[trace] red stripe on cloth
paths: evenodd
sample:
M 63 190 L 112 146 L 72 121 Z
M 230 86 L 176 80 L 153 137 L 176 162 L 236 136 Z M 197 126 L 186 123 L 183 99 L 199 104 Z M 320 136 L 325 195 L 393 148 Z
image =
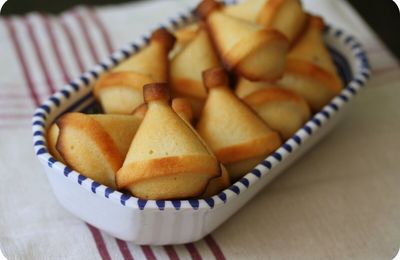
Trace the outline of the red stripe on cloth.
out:
M 72 50 L 73 56 L 74 54 L 74 59 L 76 62 L 78 66 L 80 72 L 83 73 L 85 69 L 84 65 L 79 53 L 78 48 L 75 41 L 72 33 L 68 25 L 67 24 L 63 19 L 63 17 L 60 18 L 62 19 L 59 19 L 61 27 L 62 27 L 64 33 L 68 40 L 68 42 Z
M 222 251 L 217 243 L 211 235 L 209 235 L 204 238 L 204 239 L 206 243 L 210 249 L 217 260 L 225 260 L 225 257 Z
M 0 114 L 0 119 L 28 119 L 32 118 L 32 114 Z
M 90 230 L 92 233 L 96 243 L 99 252 L 103 259 L 111 259 L 105 245 L 105 243 L 101 236 L 100 232 L 96 229 L 89 225 L 88 225 Z M 71 33 L 66 23 L 62 20 L 61 22 L 64 32 L 69 40 L 70 45 L 75 59 L 76 60 L 81 71 L 83 71 L 83 66 L 82 62 L 78 53 L 78 49 L 73 38 Z M 134 259 L 127 246 L 126 242 L 116 238 L 116 242 L 121 253 L 125 260 L 132 260 Z M 62 57 L 60 54 L 59 50 L 54 52 L 57 57 L 58 55 L 57 60 L 59 67 L 63 74 L 67 76 L 68 74 L 66 67 L 64 65 Z M 50 26 L 46 16 L 44 18 L 45 22 Z M 51 27 L 47 31 L 51 38 Z M 90 38 L 85 39 L 90 41 Z M 54 45 L 56 43 L 54 39 Z M 54 38 L 54 34 L 53 37 Z
M 101 20 L 96 11 L 93 7 L 91 7 L 87 9 L 89 16 L 96 25 L 101 33 L 103 39 L 106 45 L 108 52 L 111 54 L 113 51 L 114 50 L 111 38 L 104 24 Z
M 99 62 L 99 58 L 94 44 L 90 35 L 87 25 L 81 15 L 78 10 L 74 10 L 73 13 L 73 15 L 76 19 L 82 31 L 84 37 L 88 46 L 89 52 L 90 52 L 94 62 L 96 63 Z
M 25 99 L 29 98 L 29 94 L 24 94 L 20 93 L 22 94 L 14 93 L 1 93 L 0 91 L 0 99 L 7 99 L 5 100 L 14 99 Z M 36 95 L 40 96 L 42 95 L 38 94 Z
M 10 18 L 6 17 L 4 20 L 10 37 L 12 41 L 20 64 L 22 69 L 22 74 L 24 77 L 27 84 L 30 96 L 33 101 L 35 106 L 39 106 L 40 104 L 40 100 L 35 88 L 30 72 L 29 73 L 27 62 L 25 58 L 20 44 L 18 38 L 16 34 L 16 30 L 14 25 Z
M 94 239 L 95 243 L 100 255 L 101 256 L 103 260 L 111 260 L 110 254 L 109 253 L 105 245 L 105 243 L 101 234 L 99 230 L 89 224 L 87 224 L 88 227 Z
M 20 121 L 22 122 L 14 123 L 8 123 L 6 124 L 0 123 L 0 131 L 3 130 L 8 130 L 6 131 L 13 130 L 27 129 L 28 126 L 29 128 L 29 123 L 26 122 L 28 121 Z
M 193 243 L 187 243 L 189 244 L 185 244 L 185 246 L 187 249 L 193 260 L 201 260 L 202 258 L 199 253 L 197 249 Z
M 134 259 L 131 253 L 130 252 L 126 242 L 119 239 L 116 239 L 117 244 L 121 253 L 123 256 L 125 260 L 132 260 Z
M 53 28 L 51 24 L 47 15 L 41 15 L 42 20 L 47 33 L 49 36 L 50 42 L 56 58 L 57 62 L 58 63 L 64 79 L 64 83 L 66 83 L 70 80 L 70 76 L 69 76 L 62 58 L 61 57 L 61 52 L 57 43 Z
M 32 42 L 33 46 L 36 56 L 37 57 L 46 82 L 48 87 L 49 93 L 50 94 L 54 93 L 55 91 L 54 83 L 52 79 L 51 78 L 50 73 L 46 64 L 45 61 L 42 51 L 41 46 L 40 48 L 39 43 L 35 34 L 34 29 L 31 22 L 25 17 L 23 20 L 26 27 L 28 31 L 28 35 L 30 39 Z
M 156 260 L 156 258 L 150 246 L 141 246 L 143 252 L 147 260 Z
M 167 254 L 171 260 L 179 260 L 179 257 L 173 246 L 169 245 L 168 246 L 164 246 L 164 248 Z

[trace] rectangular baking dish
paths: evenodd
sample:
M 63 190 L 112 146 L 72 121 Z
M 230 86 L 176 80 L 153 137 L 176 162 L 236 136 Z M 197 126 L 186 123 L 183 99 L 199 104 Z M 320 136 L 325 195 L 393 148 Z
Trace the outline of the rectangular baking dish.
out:
M 161 245 L 168 244 L 180 244 L 199 240 L 211 232 L 236 212 L 263 188 L 327 134 L 338 122 L 353 99 L 360 91 L 369 77 L 368 61 L 360 43 L 342 31 L 326 26 L 324 37 L 339 73 L 345 83 L 344 90 L 319 112 L 313 115 L 311 119 L 277 150 L 241 179 L 219 194 L 207 199 L 180 200 L 168 201 L 142 200 L 104 186 L 74 171 L 52 157 L 48 152 L 45 136 L 46 128 L 58 117 L 66 112 L 81 111 L 88 113 L 97 112 L 91 88 L 99 76 L 139 50 L 148 43 L 148 36 L 144 36 L 139 42 L 134 42 L 114 53 L 108 58 L 57 92 L 36 109 L 32 121 L 34 150 L 46 173 L 54 193 L 61 204 L 69 211 L 83 220 L 117 238 L 139 244 Z M 170 20 L 166 28 L 174 30 L 193 21 L 193 11 Z

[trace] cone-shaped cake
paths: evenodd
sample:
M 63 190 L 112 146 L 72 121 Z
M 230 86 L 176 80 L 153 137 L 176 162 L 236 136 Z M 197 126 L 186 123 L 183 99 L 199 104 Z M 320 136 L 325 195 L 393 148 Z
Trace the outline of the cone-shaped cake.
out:
M 221 175 L 217 177 L 210 179 L 205 191 L 201 197 L 205 198 L 207 197 L 211 197 L 226 188 L 230 186 L 230 177 L 228 172 L 224 166 L 220 164 L 221 171 Z M 192 109 L 191 104 L 189 100 L 185 98 L 175 98 L 172 102 L 172 107 L 175 112 L 186 122 L 192 126 L 194 118 Z M 213 154 L 211 149 L 202 139 L 194 129 L 193 130 L 199 138 L 207 148 L 209 152 Z
M 204 198 L 208 198 L 213 196 L 217 194 L 223 190 L 229 187 L 231 183 L 230 180 L 230 176 L 228 172 L 225 167 L 221 164 L 220 163 L 221 171 L 221 176 L 211 179 L 207 186 L 207 187 L 205 191 L 202 195 L 201 197 Z
M 143 119 L 143 116 L 137 115 L 113 115 L 100 114 L 96 115 L 87 115 L 97 121 L 113 140 L 118 149 L 121 153 L 123 157 L 125 157 L 129 149 L 131 142 Z
M 174 34 L 176 38 L 176 43 L 180 43 L 185 44 L 191 41 L 197 34 L 200 28 L 200 24 L 197 22 L 194 23 L 186 26 L 185 26 L 175 31 Z
M 148 110 L 133 140 L 123 165 L 117 174 L 117 187 L 126 189 L 139 198 L 150 199 L 176 199 L 200 196 L 205 190 L 209 180 L 220 175 L 221 171 L 218 161 L 198 137 L 193 128 L 176 114 L 169 105 L 169 95 L 167 85 L 162 83 L 152 83 L 144 86 L 144 98 L 148 106 Z
M 245 103 L 252 107 L 257 113 L 273 130 L 278 131 L 283 139 L 288 139 L 310 118 L 310 110 L 308 105 L 302 97 L 290 90 L 278 87 L 269 87 L 252 93 L 243 99 Z
M 336 74 L 336 68 L 332 61 L 331 57 L 328 50 L 325 45 L 322 36 L 324 28 L 324 22 L 321 17 L 315 16 L 310 15 L 308 20 L 307 27 L 302 36 L 299 40 L 293 47 L 288 54 L 288 60 L 299 60 L 308 62 L 313 64 L 323 69 L 332 73 L 335 72 Z
M 223 10 L 225 13 L 235 17 L 262 25 L 264 28 L 277 30 L 286 36 L 289 42 L 293 42 L 300 34 L 306 25 L 307 16 L 302 7 L 300 0 L 248 0 L 241 3 L 225 7 Z
M 170 75 L 171 88 L 174 96 L 190 98 L 193 108 L 194 108 L 196 117 L 198 117 L 201 111 L 202 106 L 207 96 L 207 92 L 202 83 L 202 78 L 201 73 L 205 70 L 214 67 L 219 66 L 219 61 L 205 28 L 202 28 L 193 40 L 188 43 L 182 51 L 176 55 L 171 62 Z
M 153 32 L 151 36 L 149 45 L 130 58 L 129 58 L 121 64 L 112 70 L 116 72 L 123 71 L 134 71 L 141 74 L 150 76 L 155 82 L 165 82 L 168 77 L 168 55 L 169 51 L 173 48 L 175 42 L 175 38 L 170 32 L 165 29 L 161 28 Z
M 278 83 L 280 85 L 296 92 L 306 99 L 313 111 L 319 111 L 332 98 L 340 92 L 342 88 L 342 83 L 322 38 L 322 34 L 324 26 L 323 20 L 319 17 L 314 16 L 310 16 L 308 20 L 308 27 L 302 36 L 287 56 L 287 65 L 284 76 Z
M 266 28 L 275 29 L 279 31 L 285 35 L 290 42 L 292 42 L 300 35 L 306 24 L 307 16 L 303 9 L 302 5 L 300 0 L 267 0 L 264 5 L 258 13 L 257 22 L 262 25 Z
M 185 98 L 174 98 L 172 101 L 172 108 L 182 119 L 190 124 L 192 124 L 194 119 L 194 115 L 191 103 L 189 99 Z
M 200 25 L 197 21 L 195 23 L 185 26 L 173 32 L 176 39 L 174 46 L 169 55 L 172 60 L 190 41 L 194 39 L 199 31 Z
M 194 119 L 193 109 L 192 108 L 190 100 L 186 98 L 174 98 L 171 105 L 172 109 L 184 120 L 190 124 L 192 124 Z M 147 103 L 143 103 L 143 104 L 137 107 L 132 113 L 132 115 L 139 117 L 143 119 L 148 109 Z
M 255 23 L 257 22 L 258 15 L 262 9 L 263 7 L 269 0 L 247 0 L 243 2 L 238 4 L 229 5 L 225 7 L 224 6 L 223 12 L 232 16 Z
M 139 117 L 143 119 L 147 111 L 147 105 L 148 104 L 144 103 L 142 104 L 133 110 L 132 115 Z
M 235 93 L 238 97 L 243 98 L 252 93 L 258 90 L 266 88 L 273 86 L 275 86 L 276 85 L 272 83 L 267 81 L 250 81 L 242 77 L 240 77 L 237 81 L 235 89 Z
M 115 188 L 115 175 L 117 171 L 122 165 L 125 156 L 129 148 L 129 146 L 141 122 L 141 118 L 129 115 L 89 115 L 78 113 L 67 113 L 56 122 L 59 129 L 59 134 L 56 145 L 57 150 L 68 166 L 86 176 L 102 184 Z
M 281 140 L 279 134 L 271 129 L 245 104 L 229 90 L 227 76 L 222 68 L 215 68 L 205 71 L 203 75 L 205 85 L 209 90 L 209 94 L 202 112 L 201 117 L 197 125 L 197 130 L 200 135 L 212 149 L 220 162 L 224 164 L 233 180 L 238 179 L 249 171 L 263 159 L 281 145 Z
M 108 73 L 100 77 L 94 88 L 95 97 L 99 100 L 105 113 L 118 114 L 129 114 L 138 106 L 143 103 L 142 89 L 143 85 L 152 82 L 165 82 L 168 77 L 168 67 L 169 69 L 168 53 L 173 46 L 175 40 L 174 36 L 164 29 L 158 29 L 152 34 L 149 45 L 117 66 Z
M 288 47 L 288 42 L 285 36 L 276 30 L 262 28 L 261 26 L 245 20 L 231 16 L 223 12 L 221 6 L 213 0 L 203 0 L 197 9 L 197 13 L 205 20 L 210 35 L 217 48 L 225 67 L 250 80 L 274 80 L 281 77 L 285 66 L 285 57 Z
M 56 123 L 53 123 L 49 128 L 47 131 L 47 135 L 46 138 L 47 142 L 47 146 L 49 150 L 49 153 L 53 156 L 59 161 L 65 163 L 64 160 L 56 148 L 57 141 L 59 136 L 59 129 Z

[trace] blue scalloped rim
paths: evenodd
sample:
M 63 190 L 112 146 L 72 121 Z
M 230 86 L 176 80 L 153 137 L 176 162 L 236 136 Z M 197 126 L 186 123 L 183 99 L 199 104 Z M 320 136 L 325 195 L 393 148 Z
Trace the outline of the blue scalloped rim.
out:
M 50 113 L 62 114 L 69 111 L 87 111 L 94 104 L 85 102 L 93 98 L 91 93 L 85 95 L 63 111 L 57 111 L 60 105 L 65 102 L 85 88 L 89 87 L 91 82 L 97 79 L 99 75 L 135 53 L 148 43 L 149 36 L 143 36 L 140 43 L 133 43 L 113 53 L 109 58 L 95 66 L 92 70 L 85 73 L 52 96 L 35 110 L 32 121 L 33 139 L 35 152 L 39 159 L 45 161 L 50 168 L 55 168 L 67 178 L 87 189 L 88 191 L 125 206 L 140 209 L 176 210 L 189 209 L 197 210 L 204 207 L 211 208 L 222 205 L 245 191 L 260 179 L 267 175 L 272 168 L 283 161 L 331 118 L 358 93 L 368 79 L 370 74 L 369 66 L 366 54 L 361 45 L 354 37 L 346 35 L 343 31 L 326 26 L 324 33 L 335 37 L 351 50 L 353 56 L 358 65 L 353 78 L 348 62 L 336 49 L 329 48 L 333 58 L 338 67 L 338 71 L 346 85 L 340 94 L 331 100 L 321 111 L 317 113 L 300 129 L 278 149 L 237 182 L 217 195 L 207 199 L 173 200 L 168 201 L 160 200 L 143 200 L 117 191 L 96 182 L 74 171 L 52 157 L 47 151 L 45 136 L 45 129 Z M 189 10 L 186 14 L 179 14 L 178 18 L 170 19 L 166 28 L 176 28 L 193 21 L 193 10 Z

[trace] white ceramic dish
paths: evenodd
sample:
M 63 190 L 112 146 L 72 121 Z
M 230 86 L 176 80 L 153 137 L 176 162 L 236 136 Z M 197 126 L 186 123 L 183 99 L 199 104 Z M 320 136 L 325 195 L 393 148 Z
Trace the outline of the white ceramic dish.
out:
M 207 235 L 237 211 L 271 181 L 329 132 L 338 121 L 348 107 L 349 103 L 362 87 L 369 76 L 369 69 L 365 53 L 359 43 L 352 37 L 339 30 L 327 27 L 324 36 L 339 71 L 346 85 L 342 92 L 313 117 L 274 153 L 263 161 L 244 177 L 227 189 L 212 198 L 202 199 L 167 201 L 141 200 L 102 185 L 70 169 L 60 162 L 56 161 L 47 151 L 45 136 L 46 128 L 60 115 L 69 111 L 93 112 L 94 102 L 91 86 L 100 75 L 137 51 L 148 42 L 148 37 L 143 37 L 141 44 L 132 43 L 128 47 L 114 53 L 111 57 L 77 79 L 52 96 L 37 109 L 33 117 L 33 138 L 35 152 L 44 168 L 54 193 L 61 204 L 72 213 L 92 225 L 118 238 L 140 244 L 149 244 L 156 245 L 185 243 L 195 241 Z M 170 27 L 175 28 L 191 21 L 192 12 L 175 19 L 170 19 Z

